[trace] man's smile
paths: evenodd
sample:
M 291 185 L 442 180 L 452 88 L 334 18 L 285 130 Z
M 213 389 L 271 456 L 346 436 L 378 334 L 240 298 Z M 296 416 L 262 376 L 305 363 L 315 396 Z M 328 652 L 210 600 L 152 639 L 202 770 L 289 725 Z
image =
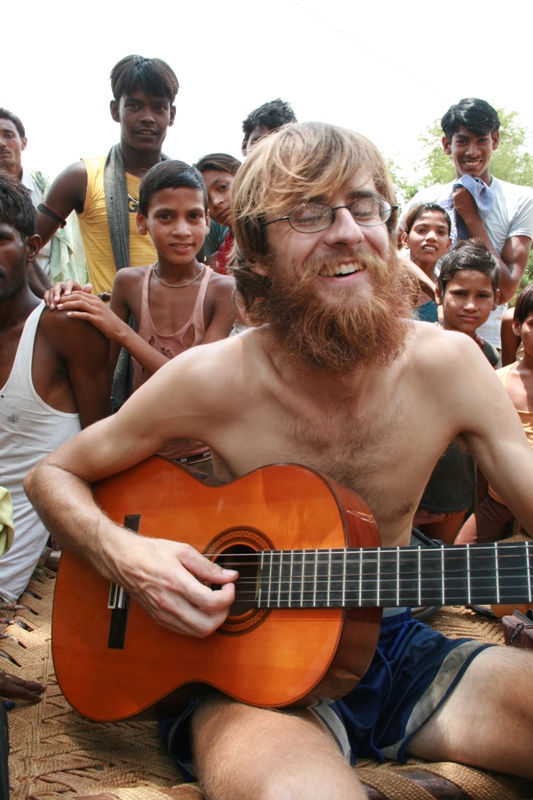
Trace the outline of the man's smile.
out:
M 354 262 L 347 263 L 322 267 L 318 274 L 322 277 L 340 277 L 353 274 L 362 270 L 364 267 Z

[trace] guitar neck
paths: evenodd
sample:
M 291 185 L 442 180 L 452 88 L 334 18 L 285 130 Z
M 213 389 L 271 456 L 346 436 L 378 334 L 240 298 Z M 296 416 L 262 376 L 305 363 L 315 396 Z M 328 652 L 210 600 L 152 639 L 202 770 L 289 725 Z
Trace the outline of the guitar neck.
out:
M 260 555 L 254 605 L 260 608 L 288 608 L 381 607 L 532 602 L 532 545 L 529 541 L 429 548 L 371 548 L 355 549 L 264 551 Z

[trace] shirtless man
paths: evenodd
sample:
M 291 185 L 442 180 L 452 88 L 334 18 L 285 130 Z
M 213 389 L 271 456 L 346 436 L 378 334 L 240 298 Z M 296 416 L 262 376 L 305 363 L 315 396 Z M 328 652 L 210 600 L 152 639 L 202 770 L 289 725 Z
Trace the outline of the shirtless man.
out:
M 233 184 L 232 213 L 240 263 L 234 274 L 248 321 L 259 326 L 237 336 L 185 353 L 158 371 L 113 418 L 101 422 L 47 458 L 30 474 L 26 485 L 33 503 L 59 539 L 111 580 L 119 582 L 162 625 L 197 638 L 211 634 L 224 622 L 233 599 L 236 574 L 211 563 L 187 544 L 136 537 L 109 520 L 96 506 L 88 484 L 131 466 L 157 451 L 165 440 L 178 436 L 201 437 L 217 453 L 217 477 L 227 481 L 270 463 L 295 461 L 323 472 L 359 493 L 373 511 L 384 545 L 408 545 L 414 513 L 435 462 L 451 439 L 461 434 L 488 477 L 529 531 L 533 531 L 533 456 L 507 395 L 477 346 L 462 336 L 409 320 L 403 270 L 398 265 L 394 244 L 394 192 L 385 164 L 374 146 L 360 135 L 321 123 L 294 124 L 255 146 Z M 403 642 L 415 636 L 432 641 L 400 677 L 400 708 L 377 710 L 369 731 L 361 730 L 369 716 L 368 693 L 363 715 L 358 715 L 360 685 L 335 706 L 284 714 L 247 706 L 215 693 L 188 717 L 197 776 L 208 798 L 365 798 L 365 794 L 337 743 L 351 744 L 359 755 L 382 752 L 402 759 L 407 754 L 433 760 L 453 760 L 533 778 L 529 747 L 533 710 L 528 690 L 533 672 L 531 653 L 449 641 L 400 612 L 384 624 Z M 376 704 L 394 692 L 378 684 L 371 696 Z M 362 684 L 370 673 L 383 669 L 376 658 Z M 185 763 L 174 737 L 173 753 Z M 203 580 L 222 586 L 213 592 Z
M 9 175 L 0 175 L 0 387 L 0 484 L 9 490 L 13 501 L 15 538 L 11 548 L 0 560 L 0 599 L 15 603 L 29 581 L 49 534 L 23 492 L 23 479 L 31 467 L 86 426 L 105 416 L 109 405 L 108 341 L 89 324 L 48 311 L 28 287 L 28 271 L 39 253 L 40 239 L 35 233 L 35 212 L 28 190 Z

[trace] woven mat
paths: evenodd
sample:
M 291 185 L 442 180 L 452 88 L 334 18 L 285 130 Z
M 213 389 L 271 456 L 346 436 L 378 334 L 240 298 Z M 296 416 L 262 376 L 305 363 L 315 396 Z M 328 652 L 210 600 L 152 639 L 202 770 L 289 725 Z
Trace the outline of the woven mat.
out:
M 47 688 L 43 701 L 35 706 L 20 702 L 9 712 L 11 800 L 85 800 L 97 797 L 102 800 L 201 800 L 201 793 L 195 785 L 180 785 L 180 777 L 159 739 L 155 722 L 129 721 L 103 724 L 89 722 L 73 712 L 57 686 L 50 651 L 50 622 L 55 573 L 40 565 L 18 606 L 1 609 L 0 666 L 7 671 L 45 683 Z M 533 784 L 451 763 L 430 763 L 414 760 L 405 767 L 389 762 L 381 766 L 369 761 L 359 762 L 357 772 L 371 800 L 518 800 L 533 800 Z M 501 624 L 467 609 L 452 607 L 437 612 L 429 621 L 450 637 L 472 636 L 486 642 L 501 642 Z

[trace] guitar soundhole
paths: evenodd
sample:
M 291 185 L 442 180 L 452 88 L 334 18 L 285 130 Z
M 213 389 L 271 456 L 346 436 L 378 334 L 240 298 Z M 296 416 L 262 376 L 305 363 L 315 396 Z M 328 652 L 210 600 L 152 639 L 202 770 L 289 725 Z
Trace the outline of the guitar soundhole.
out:
M 243 530 L 243 529 L 227 531 L 210 544 L 204 553 L 213 557 L 217 564 L 224 568 L 237 570 L 240 574 L 236 584 L 236 594 L 227 619 L 217 632 L 226 635 L 241 635 L 249 632 L 264 621 L 269 612 L 268 609 L 258 609 L 255 605 L 260 578 L 260 550 L 272 549 L 272 544 L 260 532 L 253 529 Z M 213 590 L 221 589 L 219 585 L 210 584 Z

